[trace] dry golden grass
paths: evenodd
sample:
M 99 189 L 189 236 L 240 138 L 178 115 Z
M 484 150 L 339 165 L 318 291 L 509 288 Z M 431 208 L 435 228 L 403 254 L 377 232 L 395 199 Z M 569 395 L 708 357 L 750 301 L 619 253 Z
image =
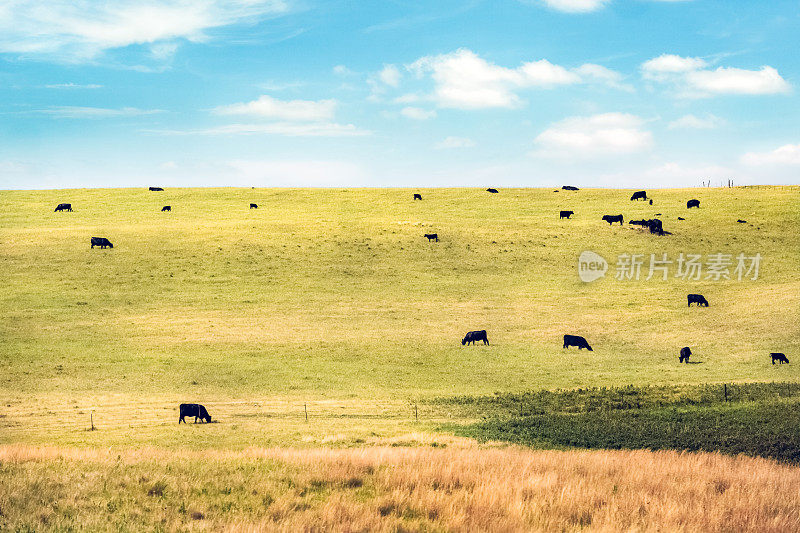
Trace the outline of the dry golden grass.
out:
M 59 530 L 68 528 L 146 530 L 311 531 L 575 531 L 744 531 L 777 532 L 800 530 L 800 469 L 768 460 L 701 453 L 630 451 L 534 451 L 525 449 L 464 447 L 465 442 L 445 448 L 372 447 L 344 450 L 328 449 L 297 450 L 252 448 L 244 451 L 184 451 L 177 453 L 159 449 L 124 451 L 10 445 L 0 447 L 0 529 L 30 528 Z

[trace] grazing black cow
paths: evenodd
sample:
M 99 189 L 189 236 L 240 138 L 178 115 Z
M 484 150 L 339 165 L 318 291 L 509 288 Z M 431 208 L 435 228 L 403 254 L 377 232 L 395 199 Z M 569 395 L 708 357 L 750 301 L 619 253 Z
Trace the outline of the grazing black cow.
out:
M 601 219 L 609 223 L 609 225 L 610 225 L 615 222 L 619 222 L 621 226 L 623 223 L 623 215 L 619 214 L 621 215 L 604 215 Z
M 258 207 L 258 205 L 254 203 L 250 203 L 250 204 L 249 208 L 252 209 L 257 209 Z
M 677 219 L 682 221 L 686 219 L 683 217 L 677 217 Z
M 679 361 L 680 363 L 684 363 L 684 362 L 688 364 L 689 360 L 689 357 L 692 353 L 689 347 L 683 347 L 680 351 Z
M 413 200 L 422 200 L 422 198 L 421 194 L 415 193 L 413 195 Z
M 780 364 L 784 364 L 784 363 L 788 364 L 789 362 L 785 354 L 781 353 L 771 353 L 772 364 L 774 365 L 777 360 Z
M 202 420 L 207 423 L 211 423 L 211 417 L 205 407 L 199 404 L 180 404 L 179 409 L 179 425 L 181 422 L 186 423 L 184 417 L 195 417 L 195 423 L 197 423 L 198 419 Z
M 637 191 L 635 192 L 634 192 L 630 199 L 631 201 L 638 200 L 647 200 L 646 191 Z
M 658 219 L 649 219 L 648 222 L 648 227 L 651 234 L 664 235 L 664 231 L 662 225 L 662 221 Z
M 167 205 L 167 206 L 162 207 L 162 212 L 169 211 L 171 211 L 171 206 Z
M 91 237 L 91 246 L 92 250 L 95 246 L 100 246 L 101 250 L 107 247 L 113 248 L 113 245 L 107 238 L 99 237 Z
M 660 216 L 663 214 L 659 213 L 657 213 L 653 216 Z
M 486 330 L 481 330 L 477 331 L 472 331 L 468 332 L 462 340 L 462 345 L 473 344 L 476 342 L 481 341 L 486 345 L 489 345 L 489 343 Z
M 580 336 L 570 335 L 564 335 L 563 340 L 563 348 L 567 348 L 570 346 L 575 346 L 579 348 L 579 350 L 585 348 L 592 352 L 593 350 L 584 337 Z
M 746 220 L 738 219 L 737 222 L 740 223 L 747 223 L 747 221 Z
M 429 241 L 434 241 L 438 242 L 439 241 L 437 232 L 432 234 L 425 234 L 424 237 L 426 237 Z
M 649 199 L 649 205 L 653 206 L 651 205 L 653 205 L 653 200 L 651 199 Z
M 560 212 L 560 219 L 566 218 L 569 219 L 574 213 L 574 211 L 570 211 L 562 210 Z
M 54 212 L 67 211 L 72 212 L 71 204 L 69 203 L 61 203 L 55 208 Z
M 649 224 L 649 220 L 641 219 L 643 220 L 630 220 L 629 223 L 631 225 L 636 225 L 644 227 L 647 227 Z
M 579 189 L 579 188 L 572 186 L 564 185 L 566 186 L 562 186 L 562 189 L 565 190 L 574 191 L 578 191 Z
M 687 209 L 690 208 L 694 207 L 699 208 L 700 204 L 700 201 L 696 199 L 692 199 L 687 202 Z
M 487 188 L 486 191 L 490 193 L 498 193 L 499 191 L 497 189 L 493 188 Z
M 160 187 L 149 187 L 149 191 L 163 191 L 164 189 Z
M 687 306 L 691 306 L 692 302 L 693 303 L 697 304 L 698 308 L 700 306 L 708 307 L 708 302 L 703 295 L 697 294 L 689 294 L 687 297 L 688 302 Z

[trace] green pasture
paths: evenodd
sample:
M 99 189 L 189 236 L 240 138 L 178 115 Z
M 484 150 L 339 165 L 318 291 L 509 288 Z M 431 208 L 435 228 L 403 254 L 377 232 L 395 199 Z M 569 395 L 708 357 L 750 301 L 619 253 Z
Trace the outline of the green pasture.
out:
M 1 191 L 0 205 L 0 442 L 230 446 L 340 442 L 351 444 L 432 427 L 445 416 L 427 401 L 437 397 L 599 386 L 792 381 L 800 379 L 800 223 L 798 186 L 648 191 L 655 205 L 630 201 L 631 190 L 588 189 L 572 192 L 549 189 L 503 189 L 496 195 L 477 189 L 168 189 L 162 193 L 140 189 Z M 650 253 L 676 260 L 680 254 L 762 255 L 758 279 L 731 280 L 677 279 L 673 263 L 667 281 L 647 278 Z M 596 251 L 610 262 L 607 276 L 590 284 L 578 280 L 577 259 L 582 250 Z M 202 402 L 220 424 L 177 427 L 178 402 Z M 623 254 L 644 254 L 641 280 L 615 280 L 617 256 Z M 628 219 L 650 218 L 657 212 L 671 235 L 657 237 L 627 224 Z M 562 350 L 564 333 L 585 336 L 595 351 Z M 461 346 L 464 332 L 486 328 L 491 346 Z M 710 301 L 709 308 L 687 308 L 686 294 L 701 293 Z M 108 237 L 114 249 L 89 249 L 91 236 Z M 786 352 L 791 365 L 770 365 L 771 351 Z M 690 346 L 694 364 L 678 365 L 678 350 Z M 602 214 L 624 214 L 625 226 L 605 224 Z M 52 212 L 59 202 L 72 202 L 73 213 Z M 560 209 L 576 211 L 571 220 L 559 220 Z M 701 209 L 685 209 L 690 198 L 700 199 Z M 430 244 L 423 234 L 436 232 L 441 242 Z M 98 431 L 86 431 L 93 411 Z M 425 403 L 416 422 L 413 403 Z M 412 192 L 421 192 L 424 201 L 412 201 Z

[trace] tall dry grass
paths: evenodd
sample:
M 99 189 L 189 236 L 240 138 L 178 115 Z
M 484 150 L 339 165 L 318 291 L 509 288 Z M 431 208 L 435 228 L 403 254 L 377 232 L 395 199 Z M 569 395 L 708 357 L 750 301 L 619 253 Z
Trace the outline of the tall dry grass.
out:
M 0 446 L 0 528 L 63 529 L 80 526 L 92 529 L 139 529 L 258 531 L 407 531 L 430 530 L 467 531 L 738 531 L 780 532 L 800 530 L 800 469 L 763 459 L 702 453 L 631 451 L 537 451 L 515 448 L 414 448 L 380 447 L 343 450 L 250 449 L 243 451 L 170 452 L 156 449 L 132 451 L 65 449 L 52 447 Z

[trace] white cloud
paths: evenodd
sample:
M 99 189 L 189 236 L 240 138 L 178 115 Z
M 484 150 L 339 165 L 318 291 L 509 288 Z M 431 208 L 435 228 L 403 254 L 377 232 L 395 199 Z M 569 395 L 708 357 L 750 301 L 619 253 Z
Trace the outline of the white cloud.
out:
M 665 54 L 642 63 L 642 74 L 645 79 L 671 84 L 678 96 L 698 98 L 724 94 L 756 95 L 789 93 L 791 89 L 790 85 L 772 66 L 763 66 L 758 70 L 750 70 L 728 67 L 719 67 L 714 70 L 708 70 L 706 60 L 694 57 L 687 57 Z
M 544 0 L 545 4 L 554 9 L 565 12 L 572 13 L 583 13 L 595 11 L 601 8 L 610 1 L 608 0 Z
M 50 115 L 57 118 L 77 118 L 96 119 L 120 117 L 126 117 L 146 115 L 150 115 L 164 112 L 165 111 L 156 109 L 146 110 L 131 107 L 127 107 L 115 109 L 111 108 L 83 107 L 77 106 L 55 106 L 35 112 Z
M 349 68 L 344 65 L 339 65 L 333 66 L 333 73 L 338 76 L 348 76 L 353 74 L 353 73 Z
M 337 104 L 335 100 L 292 100 L 286 101 L 276 99 L 268 95 L 263 95 L 256 100 L 244 103 L 240 103 L 217 107 L 214 112 L 221 115 L 246 115 L 270 119 L 293 121 L 313 121 L 328 120 L 333 117 Z
M 475 141 L 469 138 L 459 137 L 454 136 L 450 136 L 435 145 L 435 149 L 442 149 L 465 148 L 473 147 L 476 145 Z
M 773 150 L 765 152 L 749 152 L 743 155 L 741 159 L 744 164 L 751 166 L 776 165 L 800 165 L 800 144 L 787 144 Z
M 267 16 L 285 13 L 290 9 L 284 0 L 111 0 L 100 2 L 92 0 L 49 0 L 44 3 L 40 0 L 14 0 L 4 2 L 0 9 L 0 52 L 28 55 L 42 55 L 69 62 L 79 62 L 94 59 L 104 51 L 136 44 L 149 45 L 165 41 L 184 40 L 199 42 L 208 39 L 207 30 L 233 24 L 258 20 Z M 153 49 L 156 54 L 166 49 Z
M 687 73 L 687 80 L 692 87 L 700 91 L 713 94 L 742 94 L 751 95 L 789 93 L 790 85 L 783 79 L 775 68 L 768 66 L 762 66 L 760 70 L 753 71 L 735 68 L 720 67 L 713 71 L 705 70 Z
M 595 81 L 614 88 L 631 92 L 634 90 L 632 86 L 623 83 L 623 77 L 620 73 L 597 64 L 588 63 L 572 70 L 577 74 L 586 82 Z
M 668 125 L 668 129 L 713 129 L 719 126 L 722 121 L 717 117 L 709 113 L 702 118 L 692 114 L 688 114 L 672 121 Z
M 448 54 L 422 57 L 406 67 L 420 77 L 430 74 L 435 84 L 433 97 L 440 107 L 467 109 L 492 108 L 518 108 L 522 102 L 516 91 L 524 88 L 539 87 L 552 87 L 577 83 L 581 81 L 581 77 L 577 74 L 543 59 L 526 63 L 514 69 L 502 67 L 486 61 L 468 49 L 461 49 Z
M 391 87 L 398 87 L 399 84 L 402 77 L 400 70 L 394 65 L 387 65 L 379 72 L 378 76 L 381 82 Z
M 320 123 L 292 122 L 273 122 L 275 123 L 247 124 L 234 123 L 211 128 L 192 130 L 146 130 L 146 132 L 169 135 L 279 135 L 293 137 L 351 137 L 371 135 L 371 131 L 359 129 L 354 124 L 344 124 L 325 122 Z
M 436 117 L 436 111 L 432 110 L 426 110 L 421 108 L 408 106 L 402 109 L 400 112 L 404 117 L 416 120 L 427 120 Z
M 645 121 L 636 115 L 620 113 L 606 113 L 586 117 L 580 116 L 568 118 L 554 124 L 537 136 L 534 142 L 537 148 L 533 154 L 538 156 L 567 157 L 591 157 L 609 155 L 631 154 L 649 149 L 653 143 L 651 132 L 641 129 Z

